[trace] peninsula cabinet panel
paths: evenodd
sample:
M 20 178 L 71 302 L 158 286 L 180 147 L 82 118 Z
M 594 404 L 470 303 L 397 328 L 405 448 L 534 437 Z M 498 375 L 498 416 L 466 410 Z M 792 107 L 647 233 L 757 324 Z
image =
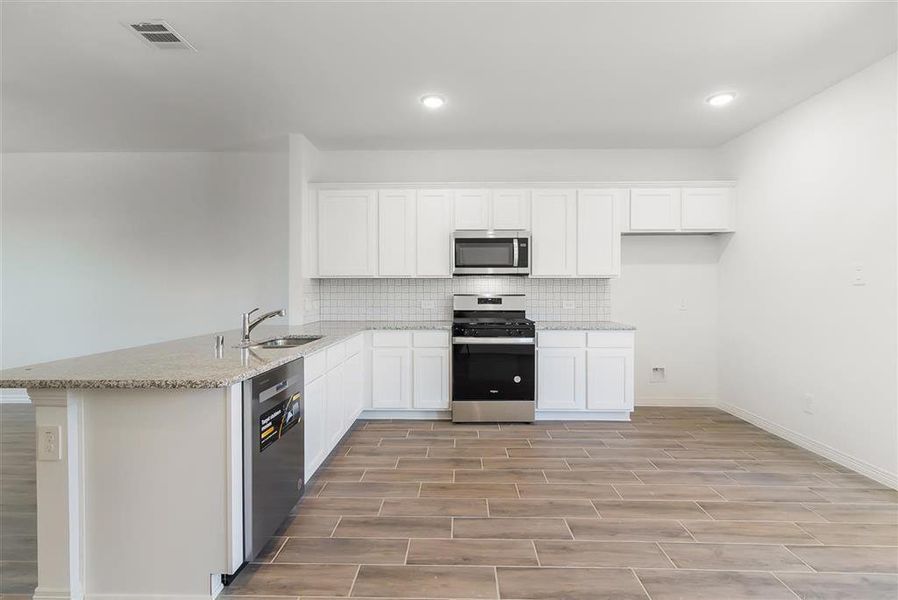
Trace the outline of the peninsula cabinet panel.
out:
M 632 188 L 630 194 L 630 231 L 636 232 L 643 231 L 676 231 L 680 225 L 680 188 Z
M 634 403 L 633 392 L 634 370 L 634 352 L 632 348 L 589 348 L 587 352 L 587 408 L 591 410 L 632 410 Z
M 629 190 L 622 189 L 597 189 L 593 190 L 579 190 L 577 200 L 577 226 L 576 233 L 577 245 L 576 274 L 580 277 L 616 277 L 620 275 L 621 260 L 620 255 L 621 250 L 620 211 Z
M 416 270 L 417 277 L 451 277 L 452 266 L 451 245 L 453 226 L 453 193 L 449 190 L 419 190 L 417 201 Z
M 304 439 L 305 461 L 305 480 L 308 481 L 314 473 L 326 454 L 325 427 L 326 377 L 320 377 L 306 384 L 304 390 L 304 406 L 305 416 Z
M 344 369 L 342 365 L 329 371 L 325 376 L 325 386 L 326 390 L 325 403 L 325 451 L 326 455 L 335 446 L 342 436 L 344 431 L 344 382 L 343 377 Z
M 538 384 L 537 405 L 540 410 L 552 409 L 575 410 L 584 409 L 586 405 L 586 350 L 581 348 L 555 348 L 547 349 L 539 348 L 538 353 Z
M 414 394 L 414 409 L 449 409 L 449 367 L 450 353 L 449 348 L 418 348 L 414 350 L 413 380 Z
M 681 219 L 682 231 L 728 231 L 733 229 L 733 213 L 732 190 L 728 188 L 684 188 L 682 192 Z
M 570 277 L 575 275 L 576 247 L 576 192 L 572 190 L 534 190 L 532 197 L 532 246 L 531 277 Z
M 454 229 L 489 229 L 489 211 L 490 191 L 485 189 L 464 189 L 454 191 Z
M 398 409 L 411 408 L 411 400 L 412 376 L 411 372 L 412 350 L 408 348 L 397 348 L 375 348 L 372 352 L 372 407 L 377 408 L 383 408 Z
M 377 247 L 376 241 L 377 229 L 376 192 L 372 190 L 323 190 L 318 193 L 318 247 L 319 275 L 323 277 L 338 277 L 342 276 L 369 277 L 375 274 Z
M 378 275 L 382 277 L 410 277 L 415 275 L 416 226 L 416 190 L 400 190 L 381 190 L 378 195 Z
M 343 404 L 344 430 L 350 427 L 363 407 L 364 401 L 364 353 L 360 352 L 347 358 L 342 368 L 343 372 L 343 389 L 344 399 Z
M 530 226 L 531 194 L 530 190 L 522 189 L 493 189 L 490 205 L 490 229 L 499 230 L 529 230 Z

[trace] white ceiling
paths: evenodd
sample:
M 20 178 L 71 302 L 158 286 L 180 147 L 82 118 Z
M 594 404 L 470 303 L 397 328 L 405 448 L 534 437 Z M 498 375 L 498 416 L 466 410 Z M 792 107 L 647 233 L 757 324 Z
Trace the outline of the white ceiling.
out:
M 2 3 L 2 133 L 3 151 L 226 149 L 292 132 L 302 132 L 323 149 L 708 147 L 718 145 L 896 50 L 896 6 L 895 2 L 533 3 L 496 2 L 338 3 L 209 2 Z M 164 17 L 200 51 L 160 51 L 146 45 L 121 24 Z M 737 102 L 725 109 L 709 109 L 702 99 L 721 88 L 739 91 Z M 444 93 L 450 103 L 433 114 L 420 108 L 418 97 L 429 90 Z

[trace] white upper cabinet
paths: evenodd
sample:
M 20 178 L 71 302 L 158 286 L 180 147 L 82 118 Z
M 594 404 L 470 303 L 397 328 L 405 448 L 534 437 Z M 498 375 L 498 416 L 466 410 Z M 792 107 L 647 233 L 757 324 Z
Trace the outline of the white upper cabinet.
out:
M 384 277 L 409 277 L 415 275 L 416 227 L 416 190 L 397 189 L 395 190 L 379 190 L 378 198 L 378 275 Z
M 372 190 L 321 190 L 318 195 L 318 242 L 319 276 L 342 276 L 369 277 L 375 274 L 377 250 L 377 225 L 376 192 Z
M 615 277 L 620 275 L 620 253 L 621 247 L 620 212 L 629 191 L 624 189 L 591 189 L 578 191 L 577 202 L 577 240 L 576 275 L 582 277 Z
M 416 273 L 417 277 L 451 277 L 452 266 L 451 247 L 451 236 L 453 229 L 453 193 L 449 190 L 419 190 L 417 200 Z
M 533 190 L 532 201 L 531 277 L 569 277 L 575 275 L 576 245 L 576 190 Z
M 682 193 L 681 216 L 681 226 L 684 231 L 728 231 L 733 229 L 733 196 L 731 188 L 683 188 Z
M 463 189 L 454 191 L 454 229 L 489 229 L 490 205 L 490 191 L 485 189 Z
M 632 188 L 630 194 L 630 230 L 635 232 L 640 231 L 676 231 L 680 224 L 680 188 Z
M 490 205 L 490 212 L 489 229 L 500 230 L 528 230 L 530 226 L 531 198 L 531 191 L 526 189 L 493 189 Z

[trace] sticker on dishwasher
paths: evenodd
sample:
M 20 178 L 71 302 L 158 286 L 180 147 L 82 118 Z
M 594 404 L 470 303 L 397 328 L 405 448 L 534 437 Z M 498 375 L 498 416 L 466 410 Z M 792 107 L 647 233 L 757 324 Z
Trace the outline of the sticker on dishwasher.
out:
M 270 409 L 261 415 L 259 421 L 259 436 L 260 452 L 264 451 L 300 421 L 301 415 L 301 393 L 296 393 L 289 399 Z

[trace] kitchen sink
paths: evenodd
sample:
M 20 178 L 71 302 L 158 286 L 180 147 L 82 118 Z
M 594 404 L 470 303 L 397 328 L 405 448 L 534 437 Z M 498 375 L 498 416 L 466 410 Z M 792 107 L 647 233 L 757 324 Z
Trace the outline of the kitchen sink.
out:
M 285 337 L 276 338 L 252 345 L 253 348 L 273 349 L 282 348 L 291 348 L 300 346 L 321 339 L 322 336 L 283 336 Z

